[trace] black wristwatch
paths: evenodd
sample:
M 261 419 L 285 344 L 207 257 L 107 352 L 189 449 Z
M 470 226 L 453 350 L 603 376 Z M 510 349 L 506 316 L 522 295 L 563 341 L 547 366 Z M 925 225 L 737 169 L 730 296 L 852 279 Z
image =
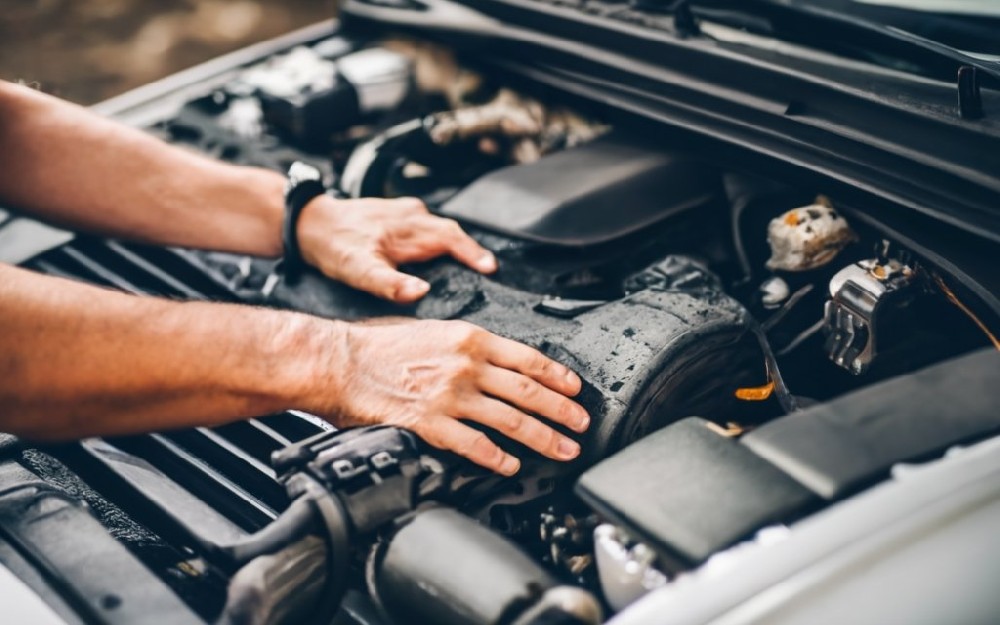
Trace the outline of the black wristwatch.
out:
M 296 230 L 298 221 L 304 207 L 315 198 L 328 192 L 322 181 L 322 172 L 314 166 L 297 160 L 290 166 L 284 196 L 285 211 L 282 228 L 283 257 L 279 265 L 287 283 L 297 283 L 306 264 L 301 254 Z

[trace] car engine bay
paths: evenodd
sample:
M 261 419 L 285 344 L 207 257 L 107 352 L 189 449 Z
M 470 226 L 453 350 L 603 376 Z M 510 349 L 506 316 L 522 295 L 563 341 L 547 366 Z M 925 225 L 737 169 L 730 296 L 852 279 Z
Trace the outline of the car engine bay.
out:
M 334 429 L 317 417 L 293 411 L 224 426 L 39 449 L 0 435 L 0 469 L 15 486 L 0 492 L 0 560 L 27 580 L 32 558 L 58 570 L 62 580 L 45 594 L 110 622 L 189 622 L 256 623 L 508 623 L 603 623 L 648 593 L 777 541 L 797 522 L 887 479 L 896 463 L 938 458 L 951 447 L 997 434 L 1000 421 L 985 401 L 997 376 L 995 315 L 970 287 L 924 250 L 935 245 L 893 235 L 856 202 L 826 188 L 723 167 L 653 132 L 613 120 L 602 105 L 565 97 L 437 44 L 410 38 L 366 40 L 333 35 L 291 47 L 238 69 L 145 127 L 164 140 L 230 162 L 286 170 L 296 160 L 315 165 L 339 197 L 420 197 L 432 212 L 456 220 L 499 259 L 499 272 L 486 277 L 445 259 L 404 268 L 432 284 L 428 296 L 409 307 L 387 303 L 310 272 L 290 279 L 276 261 L 208 251 L 162 249 L 83 236 L 25 262 L 27 268 L 138 293 L 247 303 L 357 322 L 382 318 L 461 319 L 530 345 L 579 372 L 592 427 L 578 438 L 584 453 L 571 463 L 555 463 L 505 440 L 524 465 L 512 479 L 486 473 L 395 428 Z M 69 566 L 39 532 L 49 536 L 105 534 L 148 569 L 144 574 L 88 554 Z M 913 421 L 954 400 L 953 388 L 970 386 L 966 421 Z M 158 598 L 157 584 L 179 597 L 131 607 L 129 598 L 100 585 L 124 585 L 125 576 Z

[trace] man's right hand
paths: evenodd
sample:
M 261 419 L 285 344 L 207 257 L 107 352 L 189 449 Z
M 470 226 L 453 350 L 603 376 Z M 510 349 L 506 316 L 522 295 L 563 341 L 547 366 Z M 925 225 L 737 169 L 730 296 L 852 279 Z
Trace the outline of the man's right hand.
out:
M 555 422 L 580 433 L 589 426 L 584 408 L 568 398 L 580 392 L 581 381 L 574 373 L 533 349 L 461 321 L 382 320 L 353 324 L 289 312 L 236 305 L 136 297 L 0 265 L 0 370 L 0 431 L 36 440 L 60 441 L 89 436 L 107 436 L 226 423 L 241 418 L 298 407 L 326 417 L 339 426 L 386 424 L 410 429 L 434 446 L 453 451 L 507 476 L 517 471 L 521 463 L 464 420 L 496 430 L 552 459 L 569 460 L 580 454 L 578 444 L 554 430 Z
M 544 418 L 582 433 L 591 422 L 584 408 L 569 398 L 578 394 L 582 383 L 575 373 L 527 346 L 490 333 L 474 325 L 459 321 L 401 321 L 382 324 L 338 324 L 343 335 L 342 343 L 331 351 L 336 362 L 329 362 L 328 397 L 336 398 L 318 409 L 338 426 L 385 424 L 410 429 L 434 447 L 450 450 L 500 474 L 513 475 L 520 467 L 520 461 L 497 446 L 485 434 L 461 422 L 467 420 L 483 424 L 553 459 L 571 460 L 580 454 L 579 445 L 544 422 Z M 320 387 L 316 397 L 324 396 Z

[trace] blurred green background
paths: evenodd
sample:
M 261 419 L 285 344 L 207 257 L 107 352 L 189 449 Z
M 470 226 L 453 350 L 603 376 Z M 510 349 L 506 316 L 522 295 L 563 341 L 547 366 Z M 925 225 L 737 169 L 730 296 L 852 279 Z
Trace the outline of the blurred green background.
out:
M 251 43 L 267 39 L 332 16 L 335 2 L 325 0 L 0 0 L 0 78 L 35 83 L 44 91 L 83 104 L 91 104 Z

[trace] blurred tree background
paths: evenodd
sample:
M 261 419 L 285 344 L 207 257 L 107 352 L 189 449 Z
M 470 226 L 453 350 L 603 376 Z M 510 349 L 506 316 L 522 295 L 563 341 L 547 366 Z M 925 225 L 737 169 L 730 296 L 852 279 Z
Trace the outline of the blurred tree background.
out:
M 0 0 L 0 78 L 35 83 L 44 91 L 83 104 L 91 104 L 254 42 L 264 40 L 333 16 L 334 2 L 327 0 Z

